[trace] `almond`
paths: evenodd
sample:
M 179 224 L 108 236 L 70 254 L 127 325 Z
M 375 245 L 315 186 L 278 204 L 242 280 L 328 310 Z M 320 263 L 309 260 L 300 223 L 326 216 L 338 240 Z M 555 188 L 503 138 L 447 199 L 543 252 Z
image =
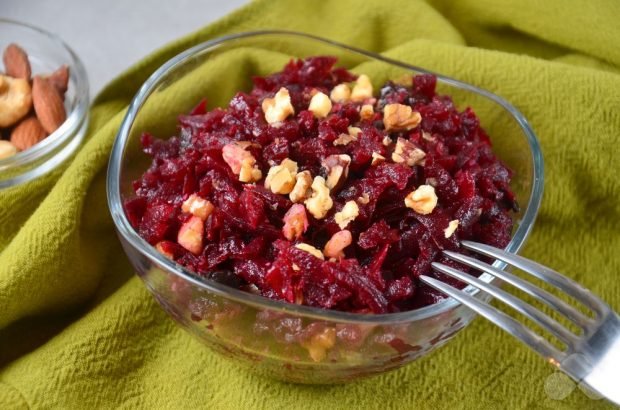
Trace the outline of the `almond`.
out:
M 56 88 L 46 79 L 36 75 L 33 80 L 32 96 L 34 108 L 37 116 L 41 124 L 46 131 L 51 134 L 66 120 L 66 113 L 63 101 Z
M 69 73 L 69 69 L 67 65 L 63 65 L 47 77 L 48 81 L 56 88 L 62 97 L 66 92 L 68 87 Z
M 16 44 L 12 43 L 4 50 L 3 57 L 3 61 L 5 68 L 6 74 L 12 77 L 30 80 L 31 74 L 31 66 L 26 52 Z
M 10 139 L 11 143 L 21 151 L 28 149 L 42 140 L 48 135 L 37 118 L 33 116 L 23 120 L 15 127 L 11 133 Z

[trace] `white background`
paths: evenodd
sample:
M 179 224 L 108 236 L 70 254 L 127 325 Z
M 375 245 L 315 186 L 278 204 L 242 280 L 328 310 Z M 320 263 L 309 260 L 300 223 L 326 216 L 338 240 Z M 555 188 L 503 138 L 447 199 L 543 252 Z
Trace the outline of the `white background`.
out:
M 0 17 L 8 18 L 32 24 L 58 35 L 75 51 L 82 60 L 88 73 L 92 97 L 109 81 L 125 69 L 165 44 L 214 21 L 244 4 L 247 0 L 0 0 Z

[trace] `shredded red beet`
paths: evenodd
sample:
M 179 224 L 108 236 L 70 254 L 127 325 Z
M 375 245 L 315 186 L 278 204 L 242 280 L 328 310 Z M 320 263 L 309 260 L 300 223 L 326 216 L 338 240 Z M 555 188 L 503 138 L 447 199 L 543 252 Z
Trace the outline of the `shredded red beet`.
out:
M 208 111 L 203 100 L 187 115 L 179 116 L 179 135 L 162 141 L 145 132 L 141 141 L 145 153 L 153 158 L 152 165 L 134 185 L 136 196 L 125 203 L 126 215 L 137 232 L 166 256 L 202 276 L 275 299 L 350 312 L 379 313 L 404 311 L 433 303 L 442 297 L 418 281 L 420 274 L 436 276 L 430 268 L 431 261 L 451 262 L 440 256 L 443 249 L 459 250 L 459 240 L 469 239 L 504 248 L 510 240 L 513 223 L 510 212 L 518 207 L 509 185 L 512 172 L 493 155 L 489 139 L 471 108 L 458 112 L 449 96 L 435 94 L 436 77 L 429 75 L 414 75 L 410 86 L 387 82 L 376 96 L 364 94 L 362 79 L 342 68 L 335 68 L 336 57 L 314 57 L 289 62 L 280 73 L 255 78 L 251 93 L 238 92 L 226 107 Z M 308 183 L 325 177 L 329 199 L 301 184 L 303 170 Z M 284 87 L 288 93 L 294 114 L 279 106 L 279 97 L 269 101 Z M 326 113 L 311 105 L 311 101 L 324 104 L 336 86 Z M 438 202 L 427 201 L 429 190 L 434 192 Z M 415 190 L 424 197 L 420 203 L 412 194 Z M 304 189 L 291 193 L 294 183 Z M 346 93 L 358 79 L 351 96 Z

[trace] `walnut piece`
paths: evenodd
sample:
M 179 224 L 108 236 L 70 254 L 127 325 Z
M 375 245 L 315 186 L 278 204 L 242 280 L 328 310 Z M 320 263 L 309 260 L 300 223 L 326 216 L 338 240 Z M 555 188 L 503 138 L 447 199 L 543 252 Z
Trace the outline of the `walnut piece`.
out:
M 181 246 L 194 254 L 198 255 L 202 251 L 202 247 L 204 231 L 204 223 L 202 219 L 197 216 L 193 216 L 183 224 L 180 229 L 177 236 L 177 241 Z
M 351 88 L 345 83 L 341 83 L 343 84 L 336 85 L 332 90 L 330 94 L 330 99 L 335 102 L 339 103 L 348 102 L 351 96 Z
M 295 247 L 299 249 L 309 253 L 314 256 L 322 260 L 324 260 L 324 256 L 322 252 L 318 249 L 314 247 L 311 245 L 304 243 L 300 243 L 295 245 Z
M 312 194 L 310 198 L 305 200 L 305 204 L 308 211 L 317 219 L 321 219 L 325 217 L 327 213 L 333 206 L 333 201 L 330 196 L 330 190 L 327 186 L 324 177 L 316 176 L 311 184 Z
M 412 129 L 419 125 L 422 119 L 420 113 L 413 111 L 410 106 L 401 104 L 387 104 L 384 108 L 384 116 L 383 121 L 386 131 L 403 131 Z
M 346 134 L 340 134 L 336 140 L 334 140 L 333 144 L 334 146 L 343 145 L 348 145 L 350 142 L 357 141 L 359 133 L 361 132 L 361 129 L 357 127 L 351 127 L 351 126 L 347 129 L 348 133 Z
M 460 220 L 457 219 L 450 221 L 447 228 L 445 229 L 444 230 L 444 234 L 445 238 L 450 238 L 454 233 L 458 227 L 459 225 L 459 221 Z
M 361 131 L 362 131 L 361 128 L 357 127 L 349 126 L 347 129 L 348 134 L 355 138 L 356 141 L 358 137 Z
M 372 166 L 376 166 L 384 162 L 386 158 L 382 155 L 376 152 L 373 152 L 372 155 L 372 160 L 371 164 Z
M 187 199 L 182 205 L 182 211 L 193 215 L 198 217 L 204 221 L 210 216 L 214 209 L 214 205 L 209 201 L 201 197 L 196 194 L 191 194 Z
M 317 92 L 311 99 L 308 110 L 313 112 L 314 116 L 318 118 L 324 118 L 328 115 L 332 108 L 332 104 L 330 98 L 325 94 L 321 92 Z
M 359 207 L 355 201 L 351 200 L 351 201 L 346 202 L 344 206 L 341 211 L 336 213 L 334 216 L 335 221 L 341 229 L 345 229 L 349 223 L 356 219 L 359 214 Z
M 414 166 L 420 164 L 424 159 L 426 155 L 424 151 L 418 148 L 411 142 L 403 138 L 399 137 L 396 144 L 395 149 L 392 155 L 392 160 L 397 163 L 404 163 L 409 166 Z
M 294 109 L 291 103 L 289 92 L 286 88 L 282 87 L 275 95 L 274 98 L 265 98 L 262 103 L 262 108 L 265 115 L 265 119 L 270 125 L 275 125 L 286 119 L 290 115 L 294 114 Z
M 306 170 L 299 173 L 295 176 L 296 181 L 292 191 L 290 193 L 289 197 L 292 202 L 296 203 L 304 201 L 310 194 L 310 187 L 312 183 L 312 177 L 310 171 Z
M 360 118 L 363 120 L 368 120 L 374 117 L 374 110 L 372 105 L 370 104 L 365 104 L 361 106 L 360 111 Z
M 434 137 L 429 133 L 425 131 L 422 132 L 422 137 L 424 140 L 432 142 L 435 141 L 435 137 Z
M 329 258 L 343 258 L 344 254 L 343 250 L 352 243 L 352 233 L 348 230 L 343 230 L 334 234 L 329 240 L 326 244 L 323 251 L 324 255 Z
M 384 136 L 382 143 L 384 146 L 388 146 L 392 143 L 392 139 L 388 136 Z
M 349 134 L 346 134 L 342 133 L 333 141 L 333 145 L 336 146 L 343 146 L 347 145 L 352 142 L 357 140 L 357 138 Z
M 162 242 L 158 242 L 155 246 L 156 250 L 160 253 L 165 257 L 172 260 L 174 259 L 174 255 L 170 252 L 164 248 L 164 246 Z
M 265 188 L 269 189 L 276 194 L 289 194 L 293 189 L 296 183 L 297 163 L 287 158 L 279 165 L 271 167 L 268 173 L 264 183 Z
M 351 93 L 351 100 L 356 102 L 360 102 L 373 97 L 373 87 L 371 82 L 368 76 L 362 73 L 358 78 L 354 87 Z
M 241 170 L 243 160 L 251 158 L 254 159 L 251 153 L 245 150 L 252 144 L 248 141 L 236 141 L 225 145 L 222 149 L 222 155 L 224 160 L 230 167 L 232 171 L 235 175 L 239 175 Z
M 260 169 L 255 165 L 256 162 L 253 156 L 252 158 L 247 158 L 242 161 L 241 169 L 239 175 L 239 181 L 246 183 L 250 183 L 259 181 L 262 177 L 262 173 Z
M 407 207 L 422 215 L 430 214 L 434 209 L 436 207 L 438 199 L 434 187 L 427 185 L 420 185 L 416 190 L 407 195 L 404 202 Z
M 339 188 L 344 184 L 348 176 L 349 166 L 351 162 L 351 156 L 344 154 L 339 155 L 335 154 L 327 157 L 321 162 L 322 167 L 327 171 L 327 178 L 326 182 L 327 186 L 331 191 Z
M 286 213 L 283 219 L 285 223 L 282 229 L 283 235 L 289 240 L 299 239 L 308 228 L 309 224 L 306 213 L 306 208 L 301 204 L 294 204 Z
M 365 205 L 369 203 L 370 201 L 370 199 L 367 193 L 363 193 L 358 199 L 357 197 L 357 202 L 360 204 Z
M 305 341 L 300 344 L 308 350 L 309 356 L 316 362 L 321 362 L 327 357 L 327 350 L 331 349 L 336 344 L 336 329 L 332 327 L 327 327 L 321 332 L 311 337 L 309 341 Z

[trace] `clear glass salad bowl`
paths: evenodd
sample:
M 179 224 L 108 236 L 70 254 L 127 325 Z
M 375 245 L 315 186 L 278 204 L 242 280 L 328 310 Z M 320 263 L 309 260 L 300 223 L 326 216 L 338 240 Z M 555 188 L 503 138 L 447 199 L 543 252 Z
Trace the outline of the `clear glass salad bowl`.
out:
M 339 58 L 338 64 L 359 73 L 368 73 L 378 85 L 390 79 L 429 71 L 335 42 L 301 33 L 277 31 L 263 31 L 231 35 L 200 44 L 177 55 L 152 74 L 133 99 L 116 138 L 108 168 L 107 193 L 110 210 L 124 249 L 140 277 L 159 303 L 178 324 L 214 350 L 262 374 L 288 381 L 303 383 L 340 383 L 398 368 L 436 349 L 451 339 L 473 319 L 475 314 L 451 298 L 420 309 L 398 313 L 370 315 L 333 311 L 281 302 L 231 288 L 225 285 L 196 275 L 163 256 L 133 229 L 124 213 L 123 202 L 133 195 L 132 184 L 149 166 L 151 158 L 142 153 L 139 140 L 141 133 L 148 130 L 158 136 L 175 135 L 177 114 L 189 112 L 201 98 L 207 96 L 210 106 L 225 106 L 237 90 L 226 79 L 233 79 L 250 89 L 250 76 L 267 74 L 277 71 L 292 57 L 306 57 L 314 55 L 333 55 Z M 530 232 L 541 201 L 543 182 L 543 162 L 537 139 L 524 117 L 511 105 L 497 95 L 460 81 L 434 73 L 438 78 L 438 92 L 452 95 L 458 107 L 472 106 L 493 140 L 495 153 L 515 172 L 512 186 L 522 206 L 516 217 L 512 239 L 506 249 L 516 253 Z M 474 287 L 467 287 L 468 292 L 483 297 Z M 492 276 L 484 274 L 481 280 L 492 281 Z M 185 84 L 193 85 L 177 92 Z
M 57 36 L 42 29 L 23 23 L 0 18 L 0 50 L 4 50 L 11 43 L 18 43 L 28 54 L 33 74 L 50 73 L 66 64 L 69 68 L 70 76 L 67 91 L 65 95 L 65 106 L 67 117 L 64 123 L 55 131 L 42 141 L 28 149 L 13 156 L 0 160 L 0 190 L 21 184 L 37 178 L 56 168 L 72 155 L 79 146 L 87 129 L 89 102 L 89 84 L 85 69 L 81 61 L 72 49 Z

